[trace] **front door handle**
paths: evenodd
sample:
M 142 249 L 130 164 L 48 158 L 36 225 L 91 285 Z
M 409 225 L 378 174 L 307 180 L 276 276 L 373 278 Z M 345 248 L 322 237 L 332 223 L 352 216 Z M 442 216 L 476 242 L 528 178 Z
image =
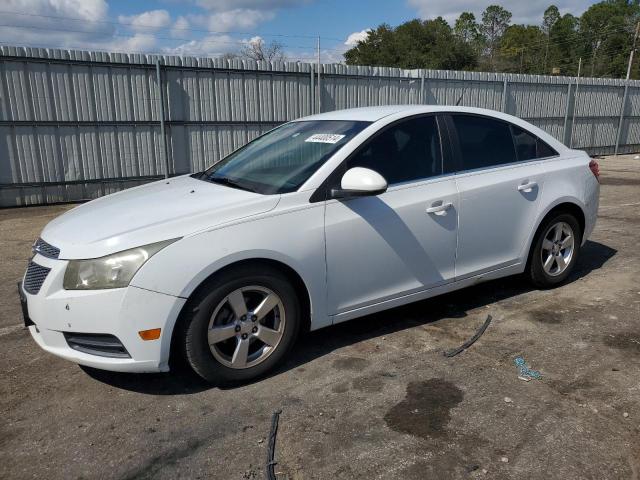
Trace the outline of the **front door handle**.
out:
M 537 187 L 537 182 L 533 181 L 529 181 L 531 182 L 524 183 L 518 186 L 517 189 L 519 191 L 528 192 L 532 191 L 533 188 Z
M 441 202 L 435 202 L 438 204 L 434 204 L 426 209 L 426 212 L 430 214 L 442 214 L 451 207 L 452 207 L 452 203 L 450 202 L 445 203 Z

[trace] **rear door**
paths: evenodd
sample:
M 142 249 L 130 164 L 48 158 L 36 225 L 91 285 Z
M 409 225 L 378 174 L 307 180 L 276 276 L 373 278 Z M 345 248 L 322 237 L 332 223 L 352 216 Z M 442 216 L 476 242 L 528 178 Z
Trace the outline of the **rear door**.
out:
M 389 187 L 385 193 L 375 196 L 326 201 L 325 221 L 326 251 L 329 313 L 336 315 L 423 290 L 453 281 L 456 246 L 458 197 L 453 175 L 443 175 L 442 145 L 436 116 L 430 115 L 401 120 L 387 127 L 364 144 L 350 157 L 336 174 L 336 182 L 349 167 L 365 167 L 377 171 L 387 180 Z
M 448 121 L 459 169 L 456 180 L 460 196 L 458 248 L 456 263 L 456 279 L 461 279 L 518 263 L 540 207 L 539 201 L 544 184 L 544 169 L 535 158 L 536 142 L 533 136 L 533 156 L 530 152 L 531 147 L 526 144 L 527 132 L 506 122 L 490 117 L 467 114 L 450 114 Z

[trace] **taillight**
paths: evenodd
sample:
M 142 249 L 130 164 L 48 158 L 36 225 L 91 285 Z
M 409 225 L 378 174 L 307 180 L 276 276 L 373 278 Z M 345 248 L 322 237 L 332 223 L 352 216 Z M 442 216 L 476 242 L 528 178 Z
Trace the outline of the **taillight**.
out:
M 597 180 L 599 181 L 599 177 L 600 173 L 599 166 L 598 162 L 593 159 L 589 162 L 589 167 L 591 171 Z

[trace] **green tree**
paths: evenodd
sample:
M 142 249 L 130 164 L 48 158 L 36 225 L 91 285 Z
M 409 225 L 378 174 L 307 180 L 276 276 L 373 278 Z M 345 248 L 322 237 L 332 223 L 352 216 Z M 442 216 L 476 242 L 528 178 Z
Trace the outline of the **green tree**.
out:
M 347 51 L 344 55 L 346 63 L 352 65 L 389 66 L 394 66 L 400 54 L 397 50 L 395 38 L 394 30 L 389 24 L 382 24 L 376 28 L 370 31 L 367 37 L 364 41 L 360 41 L 352 48 Z
M 565 14 L 554 23 L 549 32 L 549 51 L 547 61 L 547 71 L 542 73 L 547 73 L 555 71 L 563 75 L 573 75 L 577 74 L 578 59 L 581 53 L 577 47 L 581 44 L 578 32 L 578 19 L 570 14 Z
M 579 59 L 583 61 L 583 74 L 599 76 L 624 77 L 631 48 L 636 24 L 640 19 L 640 0 L 604 0 L 590 6 L 580 17 L 569 14 L 562 15 L 554 4 L 545 9 L 540 25 L 511 25 L 512 13 L 497 4 L 485 8 L 479 24 L 472 12 L 461 12 L 453 28 L 442 18 L 431 20 L 411 20 L 396 27 L 384 24 L 370 32 L 369 37 L 345 53 L 347 64 L 390 66 L 408 68 L 469 69 L 546 74 L 576 75 Z M 632 76 L 640 76 L 640 54 L 632 69 Z
M 539 73 L 543 62 L 545 47 L 545 36 L 541 28 L 537 26 L 527 25 L 512 25 L 507 28 L 500 40 L 500 71 L 534 74 Z
M 542 29 L 545 35 L 549 35 L 550 32 L 553 27 L 561 17 L 558 7 L 554 5 L 550 5 L 544 12 L 543 16 Z
M 544 58 L 541 73 L 546 74 L 548 73 L 547 68 L 549 56 L 550 34 L 551 30 L 561 17 L 558 9 L 556 5 L 552 5 L 545 10 L 543 15 L 542 30 L 546 37 Z
M 609 0 L 592 5 L 580 18 L 579 29 L 581 40 L 581 45 L 577 46 L 587 64 L 589 75 L 610 76 L 622 76 L 626 71 L 626 64 L 632 41 L 635 24 L 640 17 L 640 5 L 637 0 L 632 1 L 620 0 Z
M 480 30 L 485 40 L 485 54 L 488 60 L 489 68 L 494 71 L 496 70 L 496 56 L 501 38 L 508 27 L 511 20 L 512 14 L 501 6 L 495 5 L 491 5 L 486 8 L 482 14 L 482 23 L 480 26 Z
M 470 12 L 462 12 L 455 23 L 454 30 L 454 34 L 464 42 L 470 44 L 477 41 L 480 36 L 480 30 L 474 14 Z
M 439 17 L 433 20 L 422 21 L 417 19 L 403 23 L 394 29 L 387 24 L 383 24 L 371 31 L 366 39 L 360 42 L 344 54 L 347 64 L 362 65 L 387 66 L 404 68 L 469 69 L 475 67 L 476 57 L 471 47 L 454 35 L 453 30 L 443 18 Z

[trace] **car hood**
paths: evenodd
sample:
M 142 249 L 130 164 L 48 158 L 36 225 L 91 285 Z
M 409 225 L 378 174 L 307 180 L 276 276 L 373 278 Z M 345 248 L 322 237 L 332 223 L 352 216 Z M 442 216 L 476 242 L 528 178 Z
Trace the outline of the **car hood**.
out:
M 97 199 L 72 209 L 49 223 L 41 234 L 42 239 L 60 249 L 60 259 L 95 258 L 142 245 L 180 237 L 221 225 L 225 223 L 259 214 L 276 208 L 280 195 L 262 195 L 200 180 L 187 176 L 181 176 L 136 187 Z

